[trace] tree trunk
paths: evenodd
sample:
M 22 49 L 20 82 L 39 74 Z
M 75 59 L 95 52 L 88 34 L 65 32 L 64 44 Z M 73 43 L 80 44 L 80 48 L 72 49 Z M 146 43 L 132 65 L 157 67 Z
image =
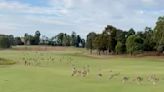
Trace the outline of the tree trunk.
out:
M 92 54 L 92 49 L 90 49 L 90 54 Z
M 101 55 L 100 50 L 99 51 L 99 55 Z
M 131 57 L 133 55 L 132 51 L 131 53 L 130 51 Z

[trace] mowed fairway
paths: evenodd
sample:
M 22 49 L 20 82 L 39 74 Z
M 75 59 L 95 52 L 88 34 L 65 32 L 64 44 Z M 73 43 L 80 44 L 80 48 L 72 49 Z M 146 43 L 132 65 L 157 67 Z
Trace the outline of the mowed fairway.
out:
M 5 58 L 17 62 L 16 64 L 12 65 L 0 65 L 0 92 L 164 92 L 164 57 L 135 57 L 131 58 L 120 56 L 99 57 L 95 56 L 91 56 L 84 54 L 85 50 L 81 49 L 66 48 L 68 49 L 55 51 L 56 50 L 48 51 L 42 51 L 10 50 L 6 50 L 0 51 L 0 58 Z M 79 75 L 71 76 L 74 66 L 78 69 L 82 69 L 87 66 L 89 66 L 89 72 L 87 76 L 83 77 Z M 155 74 L 159 79 L 155 85 L 150 81 L 148 80 L 149 76 Z M 137 76 L 141 76 L 144 80 L 138 84 L 138 82 L 134 80 Z M 124 84 L 122 81 L 123 77 L 127 77 L 129 78 Z M 119 74 L 118 75 L 110 79 L 110 76 L 114 74 Z M 30 65 L 24 65 L 26 60 Z M 101 72 L 102 76 L 98 76 Z

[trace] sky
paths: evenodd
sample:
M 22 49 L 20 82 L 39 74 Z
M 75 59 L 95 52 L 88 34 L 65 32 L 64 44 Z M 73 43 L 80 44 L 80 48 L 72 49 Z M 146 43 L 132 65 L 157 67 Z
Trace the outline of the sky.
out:
M 133 28 L 138 31 L 143 31 L 146 26 L 151 27 L 153 28 L 159 16 L 164 16 L 164 0 L 0 0 L 0 34 L 12 34 L 16 36 L 23 36 L 24 34 L 25 33 L 34 34 L 36 30 L 39 30 L 41 33 L 50 37 L 62 32 L 70 34 L 74 31 L 78 34 L 79 34 L 83 37 L 84 37 L 90 32 L 95 32 L 99 33 L 99 32 L 103 31 L 107 24 L 108 25 L 112 25 L 120 29 L 127 30 L 131 28 Z

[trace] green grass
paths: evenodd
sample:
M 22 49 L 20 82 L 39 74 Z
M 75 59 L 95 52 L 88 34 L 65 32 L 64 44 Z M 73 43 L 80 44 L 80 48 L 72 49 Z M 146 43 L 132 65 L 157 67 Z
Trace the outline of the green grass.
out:
M 119 56 L 114 56 L 104 57 L 104 58 L 88 56 L 84 54 L 85 50 L 81 49 L 75 49 L 69 48 L 64 51 L 28 51 L 6 50 L 0 51 L 0 58 L 11 60 L 17 63 L 13 65 L 0 65 L 0 92 L 164 92 L 164 61 L 163 57 L 141 57 L 131 58 Z M 83 77 L 77 76 L 73 77 L 71 76 L 72 70 L 72 64 L 81 69 L 85 66 L 90 65 L 90 72 L 87 77 Z M 152 74 L 156 74 L 161 80 L 155 85 L 148 81 L 147 77 Z M 139 85 L 135 82 L 131 80 L 137 76 L 142 76 L 145 80 Z M 124 76 L 130 77 L 130 80 L 123 84 L 121 81 Z M 120 73 L 120 75 L 109 80 L 109 76 L 114 73 Z M 25 60 L 32 64 L 29 66 L 25 66 L 24 63 Z M 97 73 L 102 73 L 104 77 L 98 78 Z M 70 64 L 69 58 L 73 59 Z M 112 73 L 108 72 L 112 70 Z

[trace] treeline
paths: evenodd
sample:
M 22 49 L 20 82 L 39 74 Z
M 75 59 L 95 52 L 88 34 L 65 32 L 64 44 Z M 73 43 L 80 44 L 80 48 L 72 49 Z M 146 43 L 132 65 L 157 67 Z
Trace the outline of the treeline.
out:
M 26 33 L 24 37 L 15 37 L 12 35 L 0 35 L 0 48 L 10 48 L 11 46 L 20 45 L 39 45 L 40 39 L 40 32 L 38 31 L 36 31 L 34 37 L 33 35 L 29 35 Z
M 71 46 L 80 47 L 84 48 L 85 46 L 85 39 L 81 38 L 81 36 L 76 34 L 77 33 L 73 32 L 71 33 L 73 34 L 69 35 L 65 33 L 60 33 L 57 35 L 52 37 L 49 41 L 50 41 L 49 44 L 49 45 L 60 46 Z M 43 37 L 41 41 L 42 44 L 44 44 L 44 39 L 43 41 L 44 37 Z
M 26 45 L 44 45 L 59 46 L 70 46 L 81 47 L 85 47 L 85 40 L 80 37 L 80 35 L 76 35 L 75 31 L 74 33 L 73 31 L 71 35 L 69 35 L 65 33 L 60 33 L 50 38 L 48 38 L 48 37 L 44 35 L 41 37 L 40 38 L 41 34 L 39 31 L 36 31 L 34 36 L 32 35 L 30 35 L 26 33 L 24 37 L 22 38 L 24 39 L 23 43 Z
M 92 53 L 92 50 L 96 50 L 99 55 L 102 53 L 105 54 L 111 54 L 109 53 L 116 54 L 124 54 L 128 53 L 132 55 L 137 53 L 141 53 L 145 51 L 154 51 L 159 53 L 163 53 L 164 49 L 164 15 L 163 17 L 159 17 L 156 23 L 155 28 L 146 27 L 145 30 L 141 31 L 135 31 L 132 27 L 130 30 L 126 31 L 119 29 L 111 25 L 109 25 L 101 32 L 103 33 L 98 34 L 94 32 L 89 33 L 87 36 L 86 41 L 73 31 L 72 34 L 60 33 L 50 38 L 46 37 L 48 36 L 43 35 L 38 31 L 35 32 L 34 35 L 32 35 L 25 33 L 26 34 L 22 37 L 15 37 L 12 35 L 0 35 L 0 48 L 9 48 L 13 45 L 42 45 L 61 46 L 66 46 L 85 47 L 90 50 L 90 53 Z
M 164 15 L 163 17 L 159 17 L 156 23 L 156 25 L 154 29 L 150 28 L 151 27 L 146 27 L 144 31 L 136 31 L 133 29 L 132 28 L 128 31 L 124 31 L 115 27 L 111 25 L 108 25 L 101 34 L 97 34 L 94 32 L 89 33 L 87 36 L 87 43 L 86 45 L 87 49 L 90 49 L 90 53 L 92 53 L 92 50 L 97 50 L 97 52 L 100 56 L 101 53 L 106 54 L 110 53 L 115 54 L 121 54 L 128 53 L 132 55 L 137 53 L 141 53 L 144 51 L 157 51 L 160 53 L 162 53 L 164 50 Z
M 13 46 L 16 45 L 44 45 L 59 46 L 71 46 L 84 48 L 85 46 L 85 40 L 78 35 L 74 32 L 73 31 L 71 35 L 69 35 L 65 33 L 60 33 L 50 38 L 48 38 L 48 37 L 44 35 L 41 38 L 41 34 L 40 31 L 36 31 L 34 35 L 33 35 L 26 33 L 25 34 L 23 37 L 15 37 L 12 35 L 0 35 L 0 48 L 10 48 L 13 44 Z

